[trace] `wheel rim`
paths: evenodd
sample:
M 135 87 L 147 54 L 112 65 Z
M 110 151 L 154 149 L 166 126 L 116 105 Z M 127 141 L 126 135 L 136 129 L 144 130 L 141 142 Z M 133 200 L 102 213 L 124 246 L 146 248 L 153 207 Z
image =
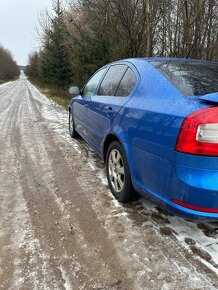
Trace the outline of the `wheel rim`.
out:
M 74 129 L 73 130 L 74 123 L 72 114 L 70 112 L 69 119 L 69 124 L 70 134 L 72 134 Z
M 111 184 L 113 188 L 116 192 L 120 192 L 122 191 L 124 187 L 125 177 L 124 166 L 123 159 L 120 153 L 117 149 L 114 149 L 110 152 L 108 166 L 109 177 Z

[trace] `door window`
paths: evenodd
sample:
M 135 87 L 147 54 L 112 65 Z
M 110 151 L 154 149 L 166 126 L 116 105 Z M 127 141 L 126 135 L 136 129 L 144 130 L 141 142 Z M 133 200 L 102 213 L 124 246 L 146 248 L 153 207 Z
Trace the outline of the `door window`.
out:
M 128 68 L 128 66 L 124 65 L 112 65 L 109 69 L 104 78 L 98 91 L 98 95 L 115 96 L 117 90 L 120 82 L 121 80 Z
M 94 74 L 94 76 L 90 79 L 86 85 L 83 90 L 82 95 L 87 96 L 92 96 L 94 93 L 103 75 L 107 69 L 108 68 L 104 68 Z
M 125 74 L 120 83 L 118 88 L 116 92 L 116 96 L 118 96 L 122 97 L 130 95 L 130 94 L 134 88 L 136 84 L 137 80 L 135 75 L 133 71 L 129 68 L 128 69 Z

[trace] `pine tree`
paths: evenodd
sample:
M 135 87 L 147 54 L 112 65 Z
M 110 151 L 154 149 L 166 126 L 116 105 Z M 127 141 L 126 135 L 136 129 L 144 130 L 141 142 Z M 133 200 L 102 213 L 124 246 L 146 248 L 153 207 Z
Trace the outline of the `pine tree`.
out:
M 52 85 L 63 87 L 69 83 L 72 75 L 72 71 L 70 62 L 69 49 L 67 44 L 67 40 L 69 36 L 64 21 L 64 12 L 61 6 L 60 0 L 56 0 L 58 1 L 54 1 L 54 6 L 53 10 L 55 15 L 51 19 L 51 25 L 50 29 L 47 33 L 44 49 L 43 49 L 41 58 L 42 74 L 46 82 Z

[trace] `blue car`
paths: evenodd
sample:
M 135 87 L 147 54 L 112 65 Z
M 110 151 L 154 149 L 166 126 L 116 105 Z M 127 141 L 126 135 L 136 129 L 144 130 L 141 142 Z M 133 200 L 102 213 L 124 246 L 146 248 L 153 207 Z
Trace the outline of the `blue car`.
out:
M 154 58 L 136 58 L 118 61 L 107 65 L 97 71 L 89 80 L 81 91 L 75 86 L 69 88 L 69 93 L 73 96 L 69 108 L 69 128 L 71 137 L 75 137 L 79 134 L 105 161 L 109 186 L 113 194 L 119 201 L 124 202 L 130 200 L 136 192 L 153 200 L 167 210 L 190 219 L 205 221 L 218 221 L 218 66 L 217 62 L 186 59 Z

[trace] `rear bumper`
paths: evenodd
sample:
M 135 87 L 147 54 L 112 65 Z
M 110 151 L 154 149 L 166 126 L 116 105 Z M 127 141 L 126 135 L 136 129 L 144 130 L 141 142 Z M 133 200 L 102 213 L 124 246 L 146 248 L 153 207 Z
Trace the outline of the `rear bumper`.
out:
M 217 222 L 218 220 L 218 213 L 209 213 L 204 211 L 194 210 L 188 208 L 184 206 L 182 206 L 172 202 L 171 201 L 168 205 L 168 210 L 173 213 L 179 216 L 186 218 L 190 220 L 202 222 Z
M 153 192 L 150 190 L 145 190 L 140 187 L 136 186 L 136 190 L 143 196 L 147 197 L 149 196 L 151 200 L 152 200 L 166 210 L 178 216 L 185 218 L 189 220 L 201 222 L 217 222 L 218 220 L 218 214 L 210 213 L 199 211 L 194 210 L 181 206 L 166 198 L 162 196 L 161 196 L 155 192 Z
M 144 153 L 137 165 L 137 172 L 138 176 L 135 174 L 133 180 L 133 184 L 135 188 L 141 195 L 148 196 L 165 209 L 175 214 L 191 220 L 201 221 L 218 221 L 218 158 L 193 156 L 187 154 L 175 153 L 174 161 L 163 159 L 156 156 Z M 145 162 L 141 162 L 141 160 L 145 160 Z
M 198 211 L 189 209 L 182 206 L 178 205 L 174 203 L 170 203 L 168 206 L 168 210 L 173 213 L 184 218 L 194 221 L 203 222 L 217 222 L 218 220 L 218 214 L 215 214 Z
M 205 221 L 218 221 L 218 158 L 210 157 L 202 157 L 185 154 L 175 153 L 175 161 L 172 172 L 172 181 L 169 186 L 169 192 L 171 192 L 171 197 L 169 201 L 169 205 L 172 211 L 178 214 L 182 213 L 183 216 L 191 219 Z

